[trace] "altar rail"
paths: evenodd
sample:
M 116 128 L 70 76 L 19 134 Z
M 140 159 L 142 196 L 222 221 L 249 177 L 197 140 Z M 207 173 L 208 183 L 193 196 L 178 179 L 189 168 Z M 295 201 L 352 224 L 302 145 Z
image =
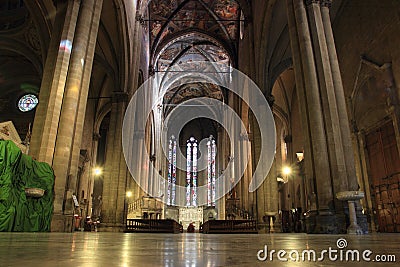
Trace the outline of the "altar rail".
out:
M 228 234 L 233 233 L 237 233 L 239 234 L 244 233 L 248 234 L 249 233 L 258 233 L 257 228 L 257 222 L 254 220 L 210 220 L 202 224 L 199 231 L 205 233 L 203 234 L 226 233 Z
M 141 232 L 142 233 L 179 233 L 183 231 L 182 225 L 174 220 L 170 219 L 162 219 L 158 220 L 148 219 L 126 219 L 126 225 L 125 232 L 130 233 L 136 232 L 137 233 Z

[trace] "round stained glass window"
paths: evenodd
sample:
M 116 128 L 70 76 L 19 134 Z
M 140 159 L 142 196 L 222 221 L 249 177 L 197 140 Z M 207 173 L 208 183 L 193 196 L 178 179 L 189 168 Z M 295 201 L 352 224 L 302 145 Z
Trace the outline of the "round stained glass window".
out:
M 38 97 L 32 94 L 28 94 L 23 96 L 22 96 L 18 102 L 18 106 L 19 110 L 23 112 L 27 112 L 32 110 L 36 107 L 38 103 Z

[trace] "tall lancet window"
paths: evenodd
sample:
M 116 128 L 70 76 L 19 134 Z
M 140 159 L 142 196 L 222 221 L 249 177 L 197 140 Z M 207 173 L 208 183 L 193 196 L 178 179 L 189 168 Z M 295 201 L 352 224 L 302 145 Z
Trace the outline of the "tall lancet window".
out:
M 186 187 L 186 206 L 197 206 L 197 157 L 198 147 L 197 140 L 193 137 L 191 137 L 187 142 L 187 164 Z
M 168 188 L 167 205 L 176 205 L 176 150 L 177 144 L 176 140 L 174 136 L 172 136 L 169 141 L 168 165 Z
M 215 206 L 215 192 L 216 168 L 215 160 L 216 156 L 216 144 L 214 139 L 211 135 L 207 144 L 208 153 L 207 180 L 207 202 L 208 206 Z

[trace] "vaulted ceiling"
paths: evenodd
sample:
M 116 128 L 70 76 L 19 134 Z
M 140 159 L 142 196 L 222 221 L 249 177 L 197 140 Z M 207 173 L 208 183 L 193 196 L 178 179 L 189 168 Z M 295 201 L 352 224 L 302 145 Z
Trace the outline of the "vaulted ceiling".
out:
M 169 73 L 173 67 L 178 67 L 180 71 L 189 71 L 197 70 L 198 63 L 203 61 L 222 64 L 226 66 L 236 66 L 238 44 L 240 37 L 240 27 L 243 17 L 240 6 L 235 0 L 153 0 L 148 3 L 147 13 L 144 19 L 147 31 L 150 62 L 155 72 L 170 78 Z M 167 90 L 163 101 L 165 114 L 171 111 L 174 106 L 188 99 L 198 97 L 209 97 L 222 100 L 222 90 L 216 85 L 195 82 L 180 86 L 172 86 Z M 221 72 L 227 70 L 215 68 L 207 71 Z
M 257 75 L 268 80 L 268 86 L 259 86 L 264 90 L 272 89 L 273 83 L 289 65 L 286 59 L 290 59 L 290 47 L 287 33 L 285 4 L 283 0 L 255 0 L 251 1 L 239 0 L 142 0 L 140 6 L 145 6 L 142 11 L 144 23 L 144 35 L 136 35 L 127 24 L 135 19 L 134 1 L 116 0 L 104 0 L 97 42 L 89 95 L 91 103 L 98 101 L 98 109 L 107 103 L 113 91 L 124 90 L 133 83 L 129 68 L 138 68 L 130 65 L 128 58 L 134 53 L 132 46 L 138 41 L 146 40 L 142 54 L 134 56 L 149 57 L 145 63 L 141 65 L 142 70 L 147 70 L 148 65 L 153 65 L 155 72 L 165 72 L 171 66 L 198 61 L 216 62 L 238 67 L 238 59 L 241 47 L 243 31 L 250 29 L 249 24 L 253 26 L 254 52 Z M 0 0 L 0 98 L 1 120 L 9 120 L 22 121 L 23 127 L 17 127 L 21 133 L 25 132 L 29 121 L 33 121 L 33 111 L 30 117 L 15 110 L 15 103 L 18 95 L 28 92 L 38 93 L 41 82 L 53 25 L 57 10 L 55 4 L 60 1 L 46 0 L 25 1 L 21 0 Z M 176 95 L 177 99 L 167 101 L 177 103 L 186 97 L 176 93 L 173 85 L 167 98 Z M 333 20 L 337 15 L 342 0 L 335 0 L 331 10 Z M 127 36 L 128 31 L 132 31 L 131 36 Z M 199 87 L 199 92 L 205 88 Z M 293 87 L 287 84 L 286 88 Z
M 218 41 L 220 46 L 229 53 L 234 54 L 237 48 L 237 44 L 239 37 L 240 8 L 238 3 L 234 0 L 154 0 L 150 2 L 148 12 L 148 20 L 150 51 L 153 58 L 157 56 L 158 52 L 167 45 L 171 46 L 171 40 L 179 40 L 181 36 L 191 32 L 206 34 L 210 38 Z M 200 41 L 195 39 L 193 42 Z

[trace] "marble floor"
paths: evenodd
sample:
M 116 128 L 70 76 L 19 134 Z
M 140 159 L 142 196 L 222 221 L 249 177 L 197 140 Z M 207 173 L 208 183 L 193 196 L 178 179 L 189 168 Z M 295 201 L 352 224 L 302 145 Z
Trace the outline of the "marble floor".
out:
M 91 232 L 77 232 L 73 233 L 0 233 L 0 266 L 22 266 L 26 267 L 45 266 L 155 266 L 262 266 L 393 266 L 399 266 L 400 258 L 400 234 L 372 234 L 363 236 L 337 235 L 276 234 L 241 235 L 206 235 L 197 233 L 169 234 L 135 234 Z M 378 263 L 379 258 L 390 262 Z

